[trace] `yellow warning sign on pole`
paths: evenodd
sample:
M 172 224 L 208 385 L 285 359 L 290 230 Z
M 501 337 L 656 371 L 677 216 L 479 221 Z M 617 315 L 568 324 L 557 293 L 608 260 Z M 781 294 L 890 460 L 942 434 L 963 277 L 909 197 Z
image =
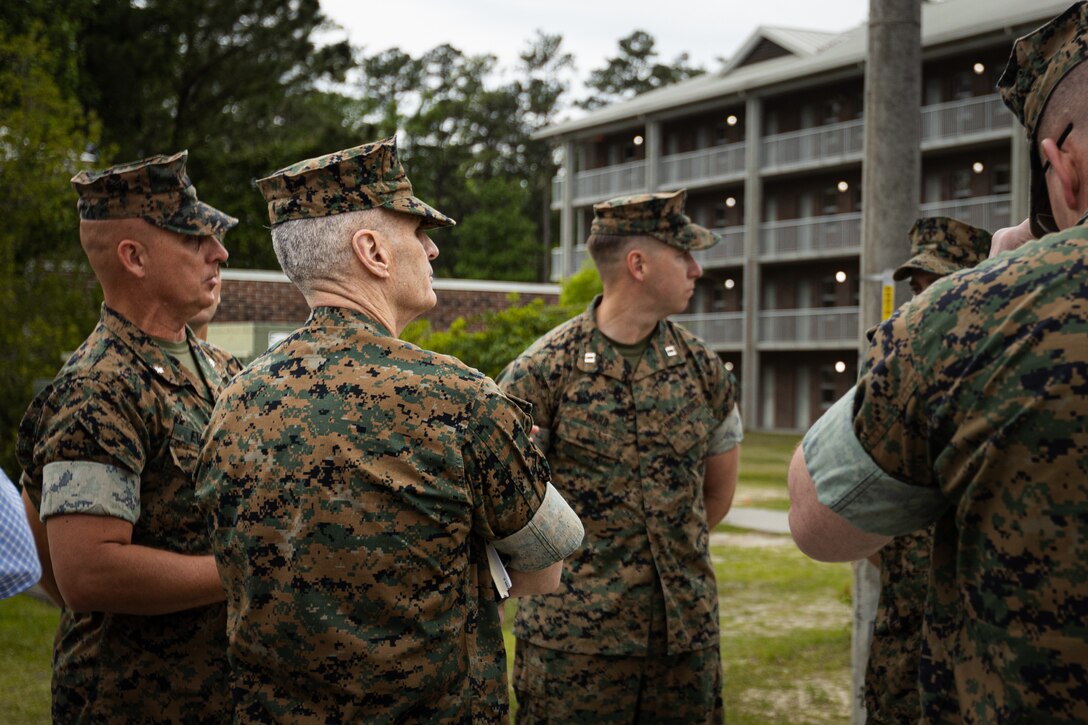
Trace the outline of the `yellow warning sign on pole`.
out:
M 891 316 L 895 308 L 894 303 L 895 291 L 894 282 L 886 279 L 882 286 L 882 307 L 881 318 L 886 320 Z

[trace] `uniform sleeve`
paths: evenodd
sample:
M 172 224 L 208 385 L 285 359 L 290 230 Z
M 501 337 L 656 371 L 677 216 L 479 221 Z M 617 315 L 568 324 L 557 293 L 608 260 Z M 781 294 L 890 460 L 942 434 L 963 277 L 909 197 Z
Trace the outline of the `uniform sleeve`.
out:
M 0 470 L 0 599 L 22 592 L 37 582 L 41 577 L 41 569 L 32 535 L 27 522 L 24 506 L 17 490 L 8 478 Z
M 549 450 L 554 425 L 555 407 L 544 380 L 539 376 L 533 363 L 534 359 L 531 355 L 524 354 L 506 366 L 497 379 L 497 383 L 504 393 L 514 398 L 526 401 L 531 405 L 532 422 L 539 428 L 535 438 L 538 445 L 545 453 Z
M 466 472 L 475 500 L 474 526 L 484 538 L 510 557 L 509 564 L 512 569 L 527 571 L 539 570 L 567 556 L 580 545 L 583 533 L 581 523 L 562 497 L 550 484 L 550 471 L 543 455 L 528 437 L 530 419 L 488 381 L 484 399 L 476 414 L 471 437 L 463 452 Z
M 934 481 L 928 446 L 929 437 L 921 384 L 926 371 L 918 369 L 911 350 L 910 308 L 903 308 L 877 330 L 859 383 L 827 411 L 803 438 L 802 445 L 806 464 L 815 484 L 818 500 L 864 531 L 893 536 L 907 534 L 937 520 L 949 504 Z
M 728 452 L 741 443 L 744 436 L 742 423 L 738 409 L 735 404 L 733 409 L 725 419 L 711 433 L 707 451 L 707 457 Z
M 82 378 L 65 382 L 57 387 L 43 405 L 33 446 L 34 477 L 40 481 L 41 493 L 39 512 L 43 520 L 57 514 L 86 514 L 111 516 L 135 523 L 140 514 L 139 475 L 146 464 L 149 435 L 141 413 L 134 404 L 139 396 L 121 379 Z

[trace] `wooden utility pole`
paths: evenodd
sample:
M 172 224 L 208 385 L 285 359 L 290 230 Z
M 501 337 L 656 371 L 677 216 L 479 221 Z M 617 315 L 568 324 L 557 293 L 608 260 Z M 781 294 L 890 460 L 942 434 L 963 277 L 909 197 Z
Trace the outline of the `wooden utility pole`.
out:
M 862 173 L 862 229 L 859 349 L 863 357 L 868 346 L 864 332 L 885 318 L 897 304 L 905 301 L 907 289 L 901 284 L 897 295 L 891 272 L 909 256 L 908 232 L 919 212 L 921 177 L 921 0 L 870 0 L 867 57 L 864 92 L 864 157 Z M 867 560 L 854 563 L 854 612 L 852 684 L 853 695 L 852 724 L 865 723 L 863 684 L 879 590 L 879 574 Z

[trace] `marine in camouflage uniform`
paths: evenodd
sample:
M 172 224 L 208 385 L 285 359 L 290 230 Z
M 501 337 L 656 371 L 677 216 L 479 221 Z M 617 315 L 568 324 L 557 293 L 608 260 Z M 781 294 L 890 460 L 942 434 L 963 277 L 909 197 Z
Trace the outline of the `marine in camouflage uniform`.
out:
M 81 237 L 107 298 L 98 325 L 30 406 L 21 424 L 17 450 L 27 496 L 45 522 L 56 577 L 69 605 L 62 609 L 53 658 L 53 722 L 220 723 L 230 717 L 225 634 L 226 611 L 203 519 L 195 505 L 193 479 L 201 435 L 217 395 L 232 370 L 212 360 L 206 345 L 184 331 L 185 320 L 209 302 L 210 289 L 205 280 L 227 256 L 217 239 L 237 221 L 199 201 L 185 171 L 185 152 L 77 175 L 72 182 L 80 196 Z M 180 297 L 168 297 L 150 271 L 138 293 L 125 293 L 117 270 L 90 248 L 89 235 L 118 221 L 128 224 L 120 234 L 140 239 L 150 263 L 166 267 Z M 98 539 L 67 541 L 66 530 L 89 521 L 118 533 L 106 541 L 116 573 L 105 570 Z M 166 325 L 186 344 L 199 370 L 191 374 L 144 329 L 157 332 Z M 115 598 L 96 599 L 87 577 L 102 577 L 101 587 L 117 589 Z M 143 556 L 149 572 L 133 569 L 136 559 L 117 559 L 121 551 Z M 159 577 L 173 579 L 179 592 L 160 582 Z M 147 241 L 152 234 L 165 235 L 156 246 Z M 101 252 L 116 259 L 116 246 Z M 219 603 L 194 606 L 193 599 Z M 165 318 L 144 313 L 164 310 Z M 88 571 L 81 580 L 72 569 Z
M 234 680 L 236 722 L 507 723 L 506 657 L 487 545 L 506 558 L 515 596 L 520 572 L 553 571 L 555 587 L 562 558 L 580 544 L 583 528 L 550 483 L 547 462 L 528 437 L 532 420 L 489 379 L 454 358 L 424 350 L 396 338 L 410 313 L 434 304 L 429 261 L 438 252 L 423 229 L 455 223 L 413 196 L 391 138 L 293 165 L 257 182 L 268 202 L 277 257 L 314 309 L 305 325 L 255 361 L 227 387 L 212 416 L 202 454 L 197 494 L 213 532 L 213 546 L 227 591 L 229 650 Z M 385 250 L 376 258 L 353 250 Z M 314 254 L 306 247 L 327 244 Z
M 1062 124 L 1086 124 L 1088 6 L 1082 1 L 1017 43 L 999 87 L 1005 101 L 1026 128 L 1032 151 L 1031 229 L 1038 236 L 1061 229 L 943 280 L 903 307 L 878 329 L 860 383 L 809 430 L 791 469 L 791 529 L 800 546 L 814 557 L 830 560 L 862 557 L 892 537 L 936 523 L 919 677 L 923 722 L 1082 722 L 1088 720 L 1088 636 L 1083 622 L 1088 590 L 1088 334 L 1088 308 L 1085 304 L 1088 206 L 1083 139 L 1063 140 Z
M 511 363 L 498 380 L 505 391 L 533 403 L 533 416 L 557 486 L 584 522 L 586 542 L 569 561 L 556 594 L 530 597 L 519 603 L 514 629 L 517 639 L 515 678 L 519 722 L 719 722 L 723 719 L 717 589 L 708 547 L 708 532 L 725 513 L 731 501 L 742 429 L 735 407 L 736 383 L 716 354 L 690 332 L 664 318 L 685 308 L 700 271 L 689 251 L 710 247 L 718 239 L 684 215 L 685 191 L 619 198 L 597 205 L 588 245 L 601 272 L 604 291 L 584 313 L 549 332 Z M 626 341 L 617 340 L 616 309 L 639 317 L 644 326 Z M 705 489 L 724 495 L 711 516 L 704 500 Z M 729 472 L 708 471 L 725 461 Z M 610 244 L 613 254 L 599 251 Z
M 933 530 L 931 526 L 894 539 L 880 551 L 880 592 L 865 679 L 866 722 L 871 724 L 915 722 L 919 717 L 918 673 L 921 654 L 924 607 L 928 586 Z M 986 258 L 990 248 L 991 235 L 987 232 L 950 217 L 925 217 L 917 220 L 909 232 L 912 257 L 895 271 L 893 278 L 897 281 L 910 278 L 912 292 L 919 294 L 940 278 L 959 270 L 973 267 Z

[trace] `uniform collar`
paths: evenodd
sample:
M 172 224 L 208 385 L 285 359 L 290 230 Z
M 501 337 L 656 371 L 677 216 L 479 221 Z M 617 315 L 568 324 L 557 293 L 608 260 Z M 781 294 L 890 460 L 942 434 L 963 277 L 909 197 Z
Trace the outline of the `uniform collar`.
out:
M 179 387 L 187 385 L 194 388 L 199 396 L 209 400 L 214 400 L 213 393 L 204 386 L 194 386 L 179 364 L 158 345 L 155 340 L 122 315 L 103 303 L 100 316 L 100 323 L 113 334 L 156 376 L 170 385 Z M 204 374 L 205 379 L 218 390 L 225 378 L 225 372 L 218 371 L 211 363 L 189 328 L 185 327 L 186 340 Z
M 363 327 L 368 329 L 374 334 L 381 337 L 395 337 L 392 333 L 383 325 L 362 312 L 343 307 L 327 306 L 320 306 L 312 309 L 306 325 L 320 327 L 345 327 L 356 328 Z
M 596 310 L 604 296 L 597 295 L 582 315 L 590 333 L 584 348 L 577 351 L 576 367 L 583 372 L 602 374 L 617 379 L 623 379 L 627 366 L 624 359 L 601 331 L 596 322 Z M 632 376 L 633 381 L 647 377 L 667 368 L 684 364 L 686 347 L 679 344 L 675 331 L 666 321 L 659 321 L 639 364 Z

